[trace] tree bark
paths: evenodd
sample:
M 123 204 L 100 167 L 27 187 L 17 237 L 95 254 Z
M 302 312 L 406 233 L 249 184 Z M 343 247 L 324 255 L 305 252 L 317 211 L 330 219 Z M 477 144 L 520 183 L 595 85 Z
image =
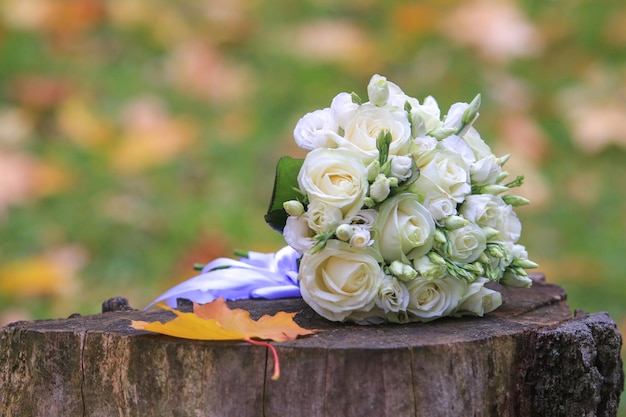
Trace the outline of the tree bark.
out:
M 5 417 L 48 416 L 179 416 L 262 417 L 439 416 L 615 416 L 624 382 L 620 350 L 622 341 L 614 322 L 605 314 L 570 313 L 564 290 L 543 280 L 538 274 L 531 289 L 511 289 L 497 286 L 505 301 L 500 309 L 481 318 L 444 319 L 424 324 L 362 326 L 329 322 L 316 315 L 301 299 L 239 301 L 229 305 L 248 309 L 254 317 L 279 311 L 299 312 L 295 320 L 304 327 L 321 330 L 316 335 L 274 345 L 280 358 L 281 376 L 277 381 L 270 380 L 274 363 L 266 349 L 241 342 L 207 342 L 178 339 L 130 329 L 130 320 L 169 320 L 173 315 L 166 311 L 119 311 L 90 316 L 16 323 L 0 329 L 0 415 Z

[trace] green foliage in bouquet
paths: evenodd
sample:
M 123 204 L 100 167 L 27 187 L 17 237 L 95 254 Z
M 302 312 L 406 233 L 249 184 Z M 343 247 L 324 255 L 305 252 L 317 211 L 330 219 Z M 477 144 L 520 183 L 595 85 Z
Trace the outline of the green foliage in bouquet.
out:
M 296 159 L 289 157 L 282 157 L 277 164 L 275 181 L 271 200 L 265 220 L 272 228 L 282 233 L 287 219 L 288 215 L 282 205 L 288 201 L 301 199 L 305 196 L 299 191 L 297 179 L 298 174 L 304 161 L 303 159 Z

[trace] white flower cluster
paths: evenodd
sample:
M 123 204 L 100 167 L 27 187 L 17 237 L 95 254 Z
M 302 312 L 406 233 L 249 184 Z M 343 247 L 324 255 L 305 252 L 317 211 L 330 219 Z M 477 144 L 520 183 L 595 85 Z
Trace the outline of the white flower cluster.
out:
M 443 118 L 435 98 L 428 97 L 421 103 L 382 76 L 374 75 L 367 88 L 369 101 L 363 103 L 355 94 L 341 93 L 334 98 L 330 107 L 307 114 L 297 123 L 294 133 L 296 143 L 308 151 L 297 176 L 298 197 L 284 202 L 283 206 L 288 216 L 283 231 L 286 242 L 302 255 L 299 272 L 299 280 L 302 297 L 318 313 L 329 320 L 365 323 L 428 321 L 445 316 L 482 315 L 495 309 L 501 304 L 501 294 L 484 286 L 489 280 L 518 288 L 531 285 L 526 269 L 538 266 L 529 260 L 524 246 L 517 244 L 522 226 L 512 206 L 529 203 L 521 197 L 503 193 L 522 183 L 522 176 L 508 183 L 503 182 L 508 175 L 502 168 L 508 157 L 496 158 L 472 125 L 478 116 L 479 95 L 470 103 L 455 103 Z

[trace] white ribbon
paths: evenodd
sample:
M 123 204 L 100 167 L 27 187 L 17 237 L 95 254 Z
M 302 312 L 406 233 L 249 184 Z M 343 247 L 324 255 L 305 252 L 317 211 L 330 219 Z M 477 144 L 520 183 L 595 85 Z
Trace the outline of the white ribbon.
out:
M 225 258 L 218 258 L 203 267 L 201 274 L 177 285 L 166 291 L 149 304 L 146 309 L 159 302 L 164 302 L 171 307 L 176 307 L 178 298 L 189 300 L 199 304 L 207 303 L 221 297 L 227 300 L 235 300 L 255 298 L 275 299 L 301 297 L 297 279 L 299 254 L 288 245 L 275 253 L 269 253 L 249 252 L 247 257 L 236 260 Z

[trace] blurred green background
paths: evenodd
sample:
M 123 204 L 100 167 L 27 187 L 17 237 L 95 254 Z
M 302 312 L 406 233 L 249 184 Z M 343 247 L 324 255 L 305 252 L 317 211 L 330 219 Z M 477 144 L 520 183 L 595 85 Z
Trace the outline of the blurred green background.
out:
M 512 174 L 524 173 L 527 180 L 520 192 L 534 203 L 517 210 L 525 227 L 521 240 L 548 280 L 566 288 L 572 309 L 607 311 L 626 333 L 626 238 L 626 4 L 622 1 L 454 0 L 436 1 L 312 0 L 296 2 L 285 0 L 1 0 L 0 11 L 0 325 L 14 320 L 97 313 L 103 300 L 116 295 L 127 296 L 134 307 L 142 307 L 165 289 L 194 274 L 192 264 L 230 255 L 235 248 L 273 252 L 284 243 L 262 220 L 270 198 L 276 160 L 282 155 L 301 156 L 290 135 L 296 122 L 304 113 L 328 106 L 336 93 L 354 91 L 363 95 L 371 74 L 382 73 L 414 97 L 435 96 L 444 110 L 456 101 L 469 101 L 480 91 L 484 99 L 477 127 L 497 155 L 514 154 L 506 167 Z

